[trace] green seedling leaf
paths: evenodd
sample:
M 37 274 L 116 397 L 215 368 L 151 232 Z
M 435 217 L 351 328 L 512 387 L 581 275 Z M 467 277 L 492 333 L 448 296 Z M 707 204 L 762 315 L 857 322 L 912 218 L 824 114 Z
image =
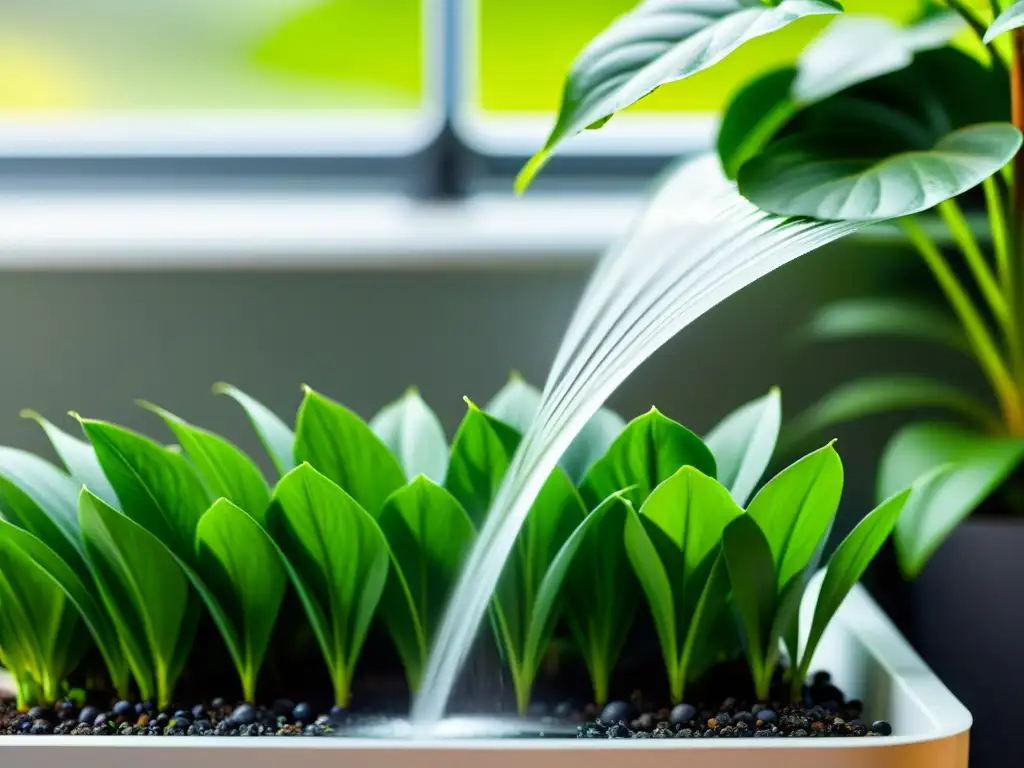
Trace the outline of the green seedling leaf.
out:
M 697 435 L 652 408 L 648 413 L 633 420 L 612 444 L 605 456 L 595 463 L 587 473 L 580 487 L 580 492 L 588 508 L 592 508 L 611 495 L 623 489 L 629 488 L 625 496 L 637 509 L 641 506 L 653 489 L 683 466 L 692 466 L 709 477 L 716 477 L 717 470 L 714 456 Z
M 505 386 L 494 396 L 484 409 L 489 414 L 514 429 L 521 434 L 525 434 L 536 416 L 541 400 L 541 392 L 524 380 L 518 372 L 513 372 Z
M 286 569 L 302 601 L 331 673 L 336 703 L 347 707 L 352 675 L 373 616 L 385 588 L 389 567 L 389 547 L 375 520 L 359 503 L 327 477 L 305 462 L 282 478 L 275 489 L 268 524 L 273 537 L 283 554 Z
M 795 577 L 807 569 L 827 536 L 838 509 L 843 483 L 843 470 L 841 460 L 830 444 L 804 457 L 780 472 L 759 491 L 748 507 L 748 514 L 763 532 L 771 548 L 780 591 Z
M 476 527 L 480 527 L 485 519 L 521 437 L 516 430 L 482 411 L 467 399 L 468 410 L 453 440 L 445 487 L 461 503 Z
M 406 478 L 412 480 L 421 474 L 437 483 L 443 483 L 448 463 L 448 446 L 445 432 L 438 417 L 422 398 L 416 388 L 411 388 L 401 399 L 385 407 L 370 422 L 369 427 L 391 451 L 404 469 Z
M 142 402 L 142 406 L 154 412 L 163 419 L 174 434 L 205 484 L 211 497 L 227 499 L 262 523 L 270 500 L 270 492 L 266 481 L 257 466 L 248 456 L 229 441 L 213 433 L 194 426 L 171 413 L 153 404 Z
M 584 528 L 563 585 L 564 609 L 570 628 L 590 674 L 595 700 L 600 706 L 607 702 L 611 674 L 617 663 L 636 614 L 637 602 L 634 598 L 639 587 L 627 554 L 624 539 L 626 518 L 632 507 L 625 495 L 615 494 L 604 500 L 581 524 Z
M 106 611 L 94 595 L 95 585 L 90 572 L 78 572 L 64 560 L 40 538 L 32 533 L 4 520 L 0 520 L 0 541 L 8 542 L 29 558 L 57 585 L 63 590 L 68 601 L 78 611 L 97 645 L 106 664 L 115 690 L 119 696 L 125 697 L 129 695 L 129 668 L 114 625 Z
M 525 714 L 529 704 L 532 685 L 550 641 L 559 614 L 557 602 L 561 586 L 583 534 L 578 535 L 568 551 L 564 547 L 586 517 L 586 510 L 575 488 L 562 469 L 556 468 L 545 483 L 533 504 L 521 529 L 510 557 L 506 563 L 494 595 L 494 605 L 501 644 L 511 668 L 520 715 Z
M 648 600 L 661 644 L 674 703 L 682 701 L 689 670 L 685 665 L 684 650 L 688 644 L 692 656 L 695 640 L 689 637 L 695 629 L 697 610 L 708 584 L 724 530 L 742 512 L 725 487 L 691 467 L 684 466 L 653 491 L 638 514 L 630 510 L 626 517 L 625 532 L 626 552 Z M 710 595 L 704 603 L 705 621 L 710 621 L 710 612 L 718 607 L 707 604 Z M 719 595 L 723 604 L 727 593 Z
M 841 6 L 831 0 L 785 0 L 770 4 L 755 0 L 646 0 L 619 18 L 588 44 L 575 60 L 566 79 L 560 111 L 555 125 L 543 148 L 527 163 L 516 180 L 516 189 L 522 192 L 561 142 L 589 128 L 600 128 L 615 114 L 643 98 L 662 85 L 684 79 L 716 64 L 749 40 L 775 31 L 803 17 L 841 12 Z
M 745 505 L 768 467 L 778 439 L 782 416 L 780 391 L 774 387 L 768 394 L 741 407 L 728 416 L 707 434 L 704 441 L 715 457 L 720 483 L 729 489 L 738 505 Z
M 405 483 L 405 475 L 400 464 L 388 448 L 359 417 L 341 405 L 317 393 L 307 387 L 298 413 L 295 446 L 296 462 L 306 462 L 337 485 L 374 517 L 378 516 L 387 497 Z
M 769 663 L 772 652 L 770 647 L 777 606 L 776 578 L 772 548 L 760 527 L 750 515 L 739 516 L 725 529 L 722 540 L 723 553 L 733 594 L 733 600 L 744 632 L 748 659 L 755 682 L 756 694 L 760 700 L 768 700 L 768 688 L 774 668 Z
M 829 561 L 816 604 L 810 631 L 799 666 L 799 680 L 806 679 L 817 647 L 829 623 L 850 591 L 859 580 L 893 530 L 912 490 L 908 488 L 887 500 L 867 515 L 839 545 Z
M 55 451 L 76 484 L 73 509 L 77 510 L 77 501 L 78 491 L 82 485 L 87 486 L 108 504 L 116 509 L 120 509 L 120 503 L 114 490 L 106 476 L 91 444 L 67 433 L 46 419 L 37 412 L 30 409 L 26 409 L 21 412 L 21 416 L 35 421 L 40 425 Z
M 128 517 L 116 511 L 88 490 L 84 488 L 80 497 L 79 517 L 86 554 L 104 604 L 116 627 L 142 699 L 155 697 L 159 707 L 166 707 L 170 703 L 179 665 L 175 660 L 188 652 L 195 636 L 198 600 L 190 588 L 186 576 L 172 552 L 154 535 Z
M 236 401 L 246 412 L 259 438 L 279 473 L 283 475 L 295 467 L 294 450 L 295 437 L 291 429 L 272 411 L 250 396 L 230 384 L 218 383 L 213 388 L 214 393 L 226 395 Z
M 245 511 L 223 497 L 215 502 L 200 520 L 196 533 L 197 569 L 202 578 L 194 583 L 222 633 L 242 681 L 244 698 L 248 701 L 255 701 L 256 682 L 285 593 L 287 577 L 277 548 L 259 523 Z
M 125 514 L 153 535 L 186 563 L 194 561 L 194 540 L 196 525 L 209 504 L 208 495 L 194 469 L 184 457 L 135 432 L 106 422 L 82 418 L 81 422 L 86 435 L 92 443 L 101 466 L 120 500 Z
M 984 43 L 988 44 L 994 41 L 999 35 L 1019 28 L 1024 27 L 1024 0 L 1019 0 L 1005 10 L 995 19 L 986 32 L 984 36 Z
M 896 525 L 894 540 L 899 564 L 905 576 L 912 579 L 919 574 L 931 556 L 958 524 L 1005 481 L 1024 458 L 1024 441 L 1016 438 L 984 435 L 948 424 L 932 423 L 915 423 L 903 428 L 891 439 L 884 452 L 880 464 L 878 494 L 891 493 L 912 484 L 914 489 Z
M 950 315 L 948 310 L 901 298 L 867 297 L 839 301 L 826 306 L 817 313 L 803 330 L 803 338 L 826 341 L 870 337 L 902 337 L 937 344 L 959 352 L 970 353 L 970 344 L 962 328 Z
M 421 474 L 407 485 L 393 493 L 385 503 L 378 522 L 390 548 L 392 563 L 381 603 L 381 612 L 403 663 L 411 690 L 417 691 L 424 671 L 432 639 L 438 627 L 461 564 L 475 537 L 475 531 L 467 514 L 454 496 Z
M 0 643 L 6 656 L 15 659 L 16 666 L 27 671 L 40 685 L 43 701 L 55 700 L 59 695 L 59 685 L 80 658 L 83 649 L 71 647 L 76 639 L 75 626 L 78 622 L 78 612 L 66 599 L 64 592 L 31 557 L 26 554 L 8 537 L 0 537 L 0 601 L 6 618 L 0 622 Z

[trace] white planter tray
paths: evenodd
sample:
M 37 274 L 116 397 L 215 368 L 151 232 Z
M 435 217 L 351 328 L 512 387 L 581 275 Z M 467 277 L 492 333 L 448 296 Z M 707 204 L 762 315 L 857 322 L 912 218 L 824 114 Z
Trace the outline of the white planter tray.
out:
M 747 768 L 967 768 L 971 715 L 923 663 L 864 589 L 856 587 L 836 616 L 818 650 L 814 668 L 830 670 L 837 685 L 849 696 L 861 698 L 866 703 L 865 720 L 886 719 L 895 729 L 892 737 L 819 739 L 623 740 L 449 738 L 378 739 L 343 737 L 263 737 L 259 738 L 0 736 L 0 766 L 39 768 L 313 768 L 548 768 L 584 765 L 588 768 Z M 810 607 L 811 589 L 804 607 Z

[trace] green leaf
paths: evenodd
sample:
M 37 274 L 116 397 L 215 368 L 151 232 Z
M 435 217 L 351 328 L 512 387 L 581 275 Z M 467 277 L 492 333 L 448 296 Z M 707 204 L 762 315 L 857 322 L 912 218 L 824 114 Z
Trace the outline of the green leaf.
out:
M 259 523 L 245 511 L 227 499 L 221 498 L 201 517 L 196 533 L 197 569 L 202 579 L 196 586 L 224 636 L 243 683 L 243 694 L 247 701 L 255 701 L 256 678 L 263 661 L 286 589 L 287 577 L 276 547 Z
M 128 696 L 128 680 L 129 670 L 115 627 L 107 613 L 94 595 L 95 586 L 90 572 L 78 573 L 41 539 L 30 532 L 0 519 L 0 539 L 16 547 L 29 558 L 61 588 L 70 602 L 78 611 L 96 643 L 106 664 L 117 694 L 123 697 Z
M 21 410 L 21 416 L 36 421 L 43 430 L 61 461 L 76 484 L 73 509 L 77 509 L 77 497 L 80 486 L 84 485 L 115 509 L 120 509 L 120 503 L 113 488 L 105 475 L 91 444 L 65 432 L 31 409 Z
M 863 518 L 835 550 L 829 562 L 816 603 L 811 628 L 800 665 L 800 680 L 806 679 L 816 649 L 827 626 L 850 591 L 859 580 L 893 530 L 911 492 L 909 488 L 887 500 Z
M 1003 167 L 1019 150 L 1022 134 L 1008 120 L 1005 73 L 987 69 L 968 56 L 951 48 L 919 54 L 910 67 L 861 84 L 803 110 L 784 134 L 743 165 L 737 174 L 740 192 L 761 209 L 783 215 L 806 216 L 822 220 L 875 221 L 918 213 L 971 189 Z
M 444 485 L 459 501 L 469 515 L 475 526 L 479 527 L 485 519 L 521 437 L 516 430 L 482 411 L 467 399 L 468 410 L 453 439 L 449 464 Z
M 986 32 L 984 36 L 984 43 L 988 44 L 995 40 L 995 38 L 1004 33 L 1019 28 L 1024 27 L 1024 0 L 1019 0 L 1005 10 L 995 19 Z
M 747 83 L 729 103 L 723 115 L 717 138 L 717 149 L 724 171 L 729 178 L 735 178 L 742 165 L 761 151 L 798 112 L 799 107 L 792 94 L 792 88 L 798 72 L 794 67 L 785 67 L 765 74 Z
M 443 482 L 447 470 L 448 458 L 448 446 L 445 432 L 438 417 L 422 398 L 416 388 L 410 388 L 401 399 L 385 407 L 371 421 L 369 425 L 372 430 L 392 452 L 404 469 L 406 478 L 411 480 L 422 474 L 437 483 Z
M 541 392 L 523 379 L 517 372 L 513 372 L 505 386 L 497 393 L 485 407 L 484 411 L 523 435 L 528 430 L 537 412 L 541 399 Z
M 142 697 L 149 698 L 155 693 L 158 706 L 166 707 L 171 699 L 175 681 L 174 659 L 184 648 L 186 653 L 194 638 L 195 624 L 188 619 L 193 598 L 188 580 L 171 551 L 152 534 L 128 517 L 116 511 L 88 490 L 83 489 L 80 499 L 80 523 L 87 557 L 103 601 L 116 626 Z
M 142 402 L 143 406 L 160 416 L 167 424 L 192 462 L 205 484 L 210 496 L 214 498 L 224 498 L 247 512 L 257 520 L 262 522 L 269 504 L 270 492 L 266 481 L 257 466 L 248 456 L 229 441 L 213 433 L 194 426 L 171 413 L 153 404 Z
M 336 484 L 374 517 L 378 516 L 387 497 L 405 483 L 405 475 L 400 464 L 386 446 L 362 419 L 341 405 L 317 393 L 307 387 L 297 418 L 295 457 L 297 462 L 306 462 Z
M 454 496 L 421 474 L 407 485 L 394 492 L 385 503 L 378 522 L 390 549 L 392 562 L 381 604 L 381 612 L 404 665 L 411 689 L 418 690 L 434 634 L 439 624 L 461 564 L 475 536 L 474 528 L 467 514 Z
M 705 442 L 716 459 L 719 482 L 729 489 L 738 505 L 745 505 L 768 467 L 778 439 L 782 417 L 780 391 L 774 387 L 764 396 L 746 404 L 729 415 L 706 435 Z
M 295 437 L 291 429 L 272 411 L 250 396 L 230 384 L 219 383 L 214 385 L 213 393 L 226 395 L 236 401 L 246 412 L 259 438 L 279 473 L 283 475 L 295 467 L 294 448 Z
M 796 576 L 805 570 L 826 537 L 837 512 L 843 485 L 843 468 L 840 458 L 830 443 L 800 459 L 779 473 L 758 492 L 748 507 L 748 514 L 760 527 L 771 547 L 780 591 Z
M 905 427 L 895 434 L 884 450 L 879 469 L 878 494 L 891 494 L 913 484 L 914 490 L 897 524 L 894 539 L 901 569 L 907 577 L 916 578 L 934 552 L 958 524 L 1005 481 L 1024 458 L 1024 441 L 1017 438 L 985 435 L 942 423 L 914 423 Z
M 863 417 L 895 411 L 927 408 L 947 411 L 972 423 L 987 426 L 998 422 L 998 418 L 987 405 L 956 386 L 931 379 L 906 376 L 875 376 L 855 380 L 842 384 L 792 421 L 787 428 L 785 438 L 790 445 L 798 443 L 835 426 Z
M 268 525 L 283 554 L 286 568 L 303 604 L 330 670 L 337 705 L 347 706 L 352 675 L 369 627 L 385 587 L 389 568 L 389 547 L 374 518 L 353 498 L 327 477 L 304 463 L 284 476 L 275 488 Z
M 967 353 L 971 350 L 970 344 L 961 326 L 955 321 L 947 310 L 923 304 L 914 299 L 878 297 L 865 297 L 839 301 L 822 308 L 803 330 L 803 335 L 810 339 L 827 340 L 882 336 L 903 337 L 935 343 L 956 351 Z
M 194 540 L 196 525 L 209 504 L 209 498 L 193 468 L 184 457 L 139 434 L 118 426 L 97 420 L 82 418 L 81 422 L 85 433 L 92 443 L 99 461 L 116 492 L 125 514 L 157 538 L 186 563 L 194 561 Z
M 684 79 L 716 64 L 749 40 L 775 31 L 803 17 L 837 13 L 843 8 L 832 0 L 784 0 L 770 6 L 758 0 L 646 0 L 616 20 L 586 46 L 573 63 L 565 83 L 560 111 L 555 125 L 542 150 L 527 163 L 516 180 L 516 187 L 521 193 L 562 141 L 587 129 L 602 127 L 611 116 L 638 101 L 663 84 Z
M 714 456 L 697 435 L 652 408 L 648 413 L 633 420 L 613 443 L 606 454 L 588 470 L 579 490 L 590 509 L 612 494 L 628 488 L 625 497 L 636 507 L 640 507 L 654 488 L 671 476 L 683 465 L 692 466 L 710 477 L 715 477 L 717 470 Z
M 745 634 L 747 655 L 756 682 L 762 680 L 769 674 L 766 670 L 773 624 L 776 613 L 776 578 L 772 548 L 761 528 L 750 515 L 742 515 L 734 520 L 725 530 L 722 541 L 723 556 L 727 567 L 735 605 Z M 759 698 L 764 691 L 757 690 Z
M 565 615 L 590 675 L 596 701 L 600 706 L 607 702 L 610 677 L 621 653 L 636 614 L 637 602 L 634 598 L 638 585 L 625 548 L 624 536 L 626 517 L 632 506 L 625 497 L 615 494 L 604 500 L 581 524 L 585 529 L 565 578 L 563 587 Z

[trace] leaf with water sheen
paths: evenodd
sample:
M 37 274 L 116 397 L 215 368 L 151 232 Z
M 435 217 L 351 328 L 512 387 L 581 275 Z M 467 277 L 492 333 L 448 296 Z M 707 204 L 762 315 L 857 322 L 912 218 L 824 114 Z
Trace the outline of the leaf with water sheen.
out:
M 829 561 L 816 603 L 810 631 L 800 664 L 800 680 L 805 679 L 813 659 L 813 655 L 827 626 L 850 591 L 859 580 L 893 530 L 912 490 L 908 488 L 884 502 L 862 519 L 838 546 Z
M 762 679 L 766 674 L 765 670 L 777 605 L 775 584 L 776 580 L 772 549 L 761 528 L 750 515 L 742 515 L 734 520 L 724 531 L 722 545 L 735 605 L 746 639 L 746 649 L 755 680 Z
M 833 446 L 829 444 L 800 459 L 783 470 L 763 486 L 748 506 L 748 514 L 759 526 L 770 545 L 778 578 L 777 586 L 780 591 L 795 577 L 808 567 L 829 531 L 838 508 L 843 486 L 843 469 L 841 461 Z
M 591 467 L 580 486 L 580 494 L 591 509 L 612 494 L 628 488 L 625 495 L 635 507 L 639 508 L 654 488 L 671 476 L 683 465 L 692 466 L 712 478 L 716 476 L 717 470 L 714 456 L 700 438 L 689 430 L 652 408 L 648 413 L 633 420 L 613 443 L 606 454 Z
M 729 489 L 737 504 L 744 506 L 768 467 L 778 439 L 782 421 L 781 396 L 777 387 L 764 396 L 744 405 L 729 415 L 706 435 L 704 441 L 716 459 L 719 482 Z
M 364 509 L 375 517 L 379 514 L 387 497 L 405 483 L 405 475 L 398 461 L 388 448 L 361 418 L 340 404 L 306 387 L 304 398 L 298 413 L 295 446 L 295 461 L 305 462 L 330 479 L 356 501 Z
M 301 599 L 331 673 L 336 705 L 347 706 L 352 675 L 373 617 L 384 590 L 389 568 L 388 545 L 374 518 L 334 482 L 304 462 L 281 479 L 274 492 L 268 528 L 283 554 L 286 569 Z
M 125 514 L 152 534 L 186 563 L 194 560 L 194 540 L 196 525 L 209 505 L 209 497 L 194 469 L 184 456 L 168 449 L 137 433 L 107 422 L 82 418 L 81 422 L 85 433 L 92 443 L 99 461 L 116 492 Z
M 914 490 L 897 524 L 894 539 L 901 569 L 907 577 L 916 577 L 934 552 L 958 524 L 1003 483 L 1024 459 L 1024 441 L 1012 437 L 984 435 L 948 424 L 923 422 L 908 425 L 896 433 L 886 446 L 880 463 L 877 496 L 891 495 L 913 483 Z
M 191 424 L 158 406 L 143 402 L 143 406 L 160 416 L 167 424 L 192 462 L 213 498 L 224 498 L 247 512 L 257 520 L 263 522 L 270 497 L 270 490 L 264 477 L 252 459 L 225 438 Z
M 517 177 L 516 188 L 522 191 L 562 141 L 587 129 L 602 127 L 612 115 L 640 100 L 662 85 L 684 79 L 716 64 L 745 43 L 755 38 L 775 31 L 803 17 L 841 12 L 841 6 L 832 0 L 785 0 L 769 5 L 759 0 L 646 0 L 617 19 L 587 45 L 572 64 L 564 86 L 562 103 L 556 123 L 542 150 L 529 161 Z
M 995 40 L 995 38 L 1002 34 L 1019 28 L 1024 27 L 1024 0 L 1019 0 L 1002 12 L 993 22 L 988 29 L 984 37 L 984 42 L 988 44 Z
M 277 549 L 263 528 L 249 513 L 225 498 L 220 498 L 200 519 L 196 532 L 197 570 L 201 578 L 194 583 L 223 635 L 243 683 L 243 695 L 247 701 L 254 701 L 256 678 L 263 661 L 286 589 L 287 577 Z
M 431 643 L 462 562 L 475 536 L 474 528 L 466 512 L 454 496 L 425 476 L 420 475 L 391 495 L 386 501 L 378 522 L 390 549 L 392 563 L 381 602 L 381 612 L 404 665 L 411 690 L 418 689 Z
M 171 551 L 152 534 L 128 517 L 118 512 L 84 488 L 80 498 L 79 517 L 86 553 L 104 603 L 115 623 L 143 699 L 156 695 L 159 707 L 169 703 L 175 681 L 175 657 L 191 646 L 196 626 L 189 619 L 193 598 L 188 580 Z
M 443 426 L 435 413 L 423 399 L 415 388 L 410 388 L 402 398 L 382 409 L 369 423 L 370 428 L 391 451 L 404 469 L 406 478 L 410 481 L 422 474 L 436 483 L 442 483 L 446 474 L 448 461 L 448 445 Z
M 962 328 L 951 316 L 948 310 L 928 305 L 912 299 L 881 297 L 866 297 L 837 301 L 822 308 L 801 331 L 802 338 L 826 341 L 873 337 L 901 337 L 938 344 L 959 352 L 970 352 L 970 344 Z
M 444 485 L 459 501 L 469 515 L 475 526 L 479 527 L 484 522 L 513 455 L 520 440 L 519 432 L 496 418 L 482 411 L 467 399 L 468 410 L 453 439 L 448 470 Z
M 243 408 L 251 422 L 259 438 L 279 473 L 283 475 L 295 467 L 294 448 L 295 437 L 291 429 L 272 411 L 244 392 L 229 384 L 219 383 L 213 387 L 214 394 L 223 394 L 233 399 Z

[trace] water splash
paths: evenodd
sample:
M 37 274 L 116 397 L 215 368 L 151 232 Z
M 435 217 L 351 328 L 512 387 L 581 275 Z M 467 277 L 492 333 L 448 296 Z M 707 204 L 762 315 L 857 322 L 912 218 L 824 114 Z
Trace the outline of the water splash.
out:
M 428 725 L 442 718 L 453 686 L 469 652 L 516 536 L 533 502 L 563 452 L 610 395 L 644 360 L 695 319 L 743 287 L 799 256 L 853 232 L 863 223 L 828 223 L 778 217 L 762 212 L 744 199 L 722 173 L 716 156 L 708 155 L 680 164 L 666 175 L 648 207 L 625 238 L 603 257 L 585 290 L 549 374 L 536 417 L 520 443 L 492 509 L 460 575 L 432 650 L 421 690 L 412 707 L 412 722 Z

